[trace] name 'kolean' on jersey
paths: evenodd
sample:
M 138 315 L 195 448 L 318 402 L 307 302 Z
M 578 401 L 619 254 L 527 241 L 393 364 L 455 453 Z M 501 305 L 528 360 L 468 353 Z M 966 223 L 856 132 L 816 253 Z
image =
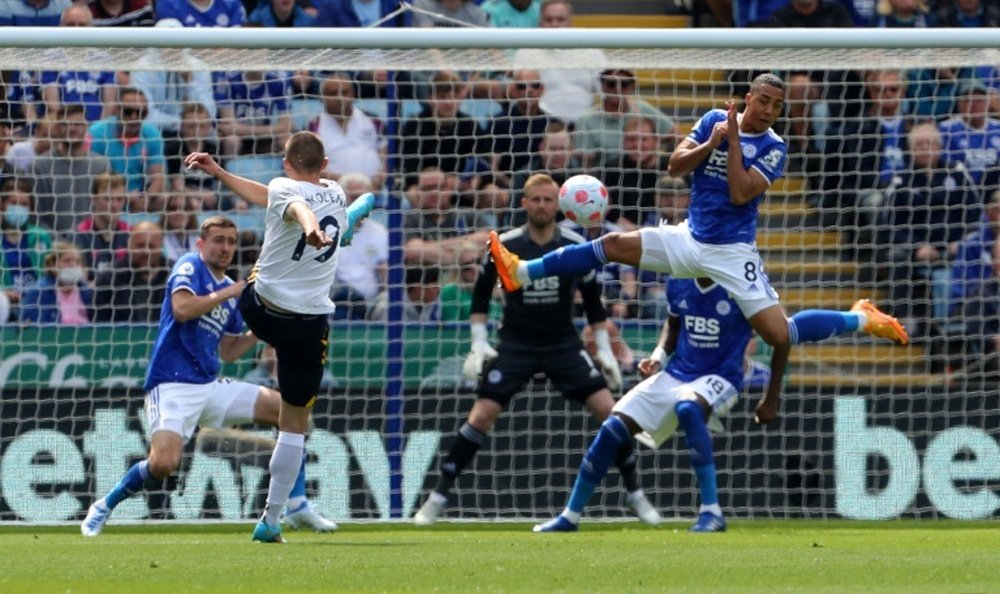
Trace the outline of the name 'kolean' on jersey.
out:
M 265 233 L 260 255 L 253 276 L 257 292 L 270 303 L 285 310 L 303 314 L 329 314 L 336 308 L 330 298 L 330 289 L 335 279 L 340 234 L 346 227 L 346 196 L 337 182 L 323 179 L 321 185 L 280 177 L 272 180 L 268 186 L 268 203 L 265 218 Z M 331 238 L 332 245 L 318 250 L 308 245 L 306 236 L 299 224 L 286 216 L 289 205 L 295 201 L 303 202 L 314 212 L 320 228 Z
M 213 381 L 219 376 L 219 345 L 223 335 L 240 335 L 244 329 L 244 322 L 237 308 L 237 298 L 228 299 L 200 317 L 184 322 L 177 321 L 173 316 L 172 295 L 179 291 L 188 291 L 197 296 L 204 296 L 221 290 L 234 283 L 229 277 L 216 278 L 202 260 L 200 254 L 193 252 L 184 255 L 176 262 L 167 281 L 167 294 L 161 310 L 157 339 L 154 344 L 143 389 L 148 392 L 159 384 L 171 382 L 197 384 L 205 384 Z
M 707 288 L 703 288 L 693 279 L 669 279 L 667 283 L 668 302 L 670 315 L 680 318 L 683 330 L 674 354 L 668 362 L 666 371 L 675 377 L 687 381 L 692 381 L 704 375 L 707 368 L 729 381 L 738 391 L 742 389 L 744 374 L 743 364 L 746 345 L 751 335 L 751 328 L 737 305 L 720 285 L 714 283 Z
M 688 223 L 692 235 L 697 241 L 710 244 L 751 243 L 755 241 L 758 206 L 763 193 L 744 205 L 735 205 L 730 202 L 730 193 L 727 178 L 728 140 L 724 140 L 692 173 L 692 190 Z M 770 128 L 759 134 L 740 133 L 743 166 L 758 171 L 771 184 L 783 176 L 787 153 L 785 142 Z M 727 111 L 716 109 L 704 114 L 687 138 L 700 145 L 709 139 L 715 124 L 727 122 Z

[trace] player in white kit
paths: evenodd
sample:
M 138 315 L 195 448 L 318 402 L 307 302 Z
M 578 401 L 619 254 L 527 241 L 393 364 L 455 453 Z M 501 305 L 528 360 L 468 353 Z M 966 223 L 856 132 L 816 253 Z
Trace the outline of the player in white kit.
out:
M 295 482 L 296 461 L 301 459 L 311 411 L 319 389 L 327 353 L 328 317 L 335 307 L 329 296 L 335 278 L 338 250 L 345 235 L 349 236 L 355 222 L 371 209 L 372 199 L 367 195 L 348 216 L 345 193 L 337 183 L 320 177 L 327 164 L 323 144 L 316 134 L 299 131 L 286 142 L 283 165 L 287 177 L 274 178 L 266 188 L 265 236 L 260 255 L 241 297 L 239 309 L 254 334 L 274 347 L 277 355 L 277 373 L 282 399 L 279 416 L 279 435 L 269 466 L 271 476 L 265 510 L 253 533 L 253 539 L 262 542 L 284 543 L 279 522 L 281 511 Z M 224 172 L 204 154 L 188 156 L 187 165 L 208 171 L 243 198 L 257 204 L 262 202 L 262 185 Z

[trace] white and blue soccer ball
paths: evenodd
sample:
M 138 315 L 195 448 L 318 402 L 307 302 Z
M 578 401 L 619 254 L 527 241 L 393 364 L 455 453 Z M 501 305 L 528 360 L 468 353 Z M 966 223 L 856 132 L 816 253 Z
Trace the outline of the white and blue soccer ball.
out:
M 608 204 L 608 191 L 600 180 L 590 175 L 580 174 L 567 179 L 560 188 L 559 197 L 560 207 L 565 217 L 574 223 L 583 227 L 592 227 L 602 224 Z

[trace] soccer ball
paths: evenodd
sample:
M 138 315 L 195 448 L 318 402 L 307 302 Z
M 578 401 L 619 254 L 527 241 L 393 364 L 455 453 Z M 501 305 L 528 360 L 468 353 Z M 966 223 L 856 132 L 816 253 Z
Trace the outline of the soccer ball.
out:
M 583 227 L 590 227 L 600 225 L 603 221 L 604 216 L 608 203 L 608 194 L 607 190 L 601 181 L 591 175 L 576 175 L 566 180 L 560 188 L 559 197 L 560 207 L 567 219 Z

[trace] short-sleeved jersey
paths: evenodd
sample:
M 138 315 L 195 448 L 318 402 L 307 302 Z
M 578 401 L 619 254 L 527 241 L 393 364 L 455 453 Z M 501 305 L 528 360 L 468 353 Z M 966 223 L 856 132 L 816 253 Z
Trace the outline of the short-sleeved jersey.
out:
M 167 289 L 160 315 L 158 333 L 151 355 L 143 390 L 148 391 L 160 384 L 169 382 L 199 384 L 209 383 L 217 379 L 220 367 L 218 349 L 223 335 L 237 335 L 243 332 L 244 323 L 237 307 L 237 299 L 231 297 L 200 317 L 184 322 L 177 321 L 173 316 L 172 303 L 174 294 L 180 291 L 187 291 L 197 296 L 204 296 L 221 290 L 234 283 L 227 277 L 216 278 L 198 253 L 189 253 L 181 257 L 175 264 L 167 281 Z
M 147 122 L 141 124 L 139 140 L 126 144 L 119 136 L 119 121 L 116 115 L 92 123 L 89 129 L 91 152 L 107 157 L 112 170 L 126 177 L 128 192 L 143 191 L 146 185 L 146 176 L 150 167 L 155 165 L 164 166 L 165 162 L 162 134 L 155 126 Z
M 956 162 L 962 162 L 975 182 L 980 182 L 984 173 L 995 166 L 1000 162 L 1000 120 L 987 118 L 985 125 L 979 129 L 971 128 L 960 116 L 943 121 L 939 124 L 942 140 L 942 146 L 945 160 L 949 165 Z
M 751 334 L 751 328 L 738 306 L 721 286 L 714 283 L 708 288 L 701 288 L 694 279 L 669 279 L 667 283 L 667 296 L 670 315 L 680 318 L 681 329 L 675 352 L 667 364 L 666 370 L 670 375 L 687 382 L 709 374 L 717 374 L 729 381 L 737 390 L 742 389 L 744 373 L 743 367 L 744 353 Z
M 724 140 L 693 172 L 688 224 L 693 237 L 700 242 L 709 244 L 750 243 L 755 242 L 759 203 L 764 194 L 760 194 L 744 205 L 735 205 L 730 202 L 730 191 L 727 179 L 728 141 Z M 787 149 L 783 140 L 771 128 L 759 134 L 740 134 L 744 168 L 751 168 L 759 172 L 770 184 L 783 176 L 787 153 Z M 727 121 L 727 111 L 716 109 L 704 115 L 695 126 L 687 138 L 697 144 L 701 144 L 708 140 L 716 123 Z
M 82 104 L 85 108 L 85 116 L 88 121 L 95 121 L 101 119 L 103 106 L 103 86 L 115 83 L 115 73 L 110 71 L 46 71 L 41 74 L 41 86 L 53 84 L 58 85 L 60 92 L 60 103 L 64 105 L 73 104 Z
M 27 0 L 6 0 L 0 3 L 0 27 L 7 26 L 59 26 L 62 12 L 71 6 L 71 0 L 50 0 L 41 6 L 36 6 Z
M 606 313 L 600 298 L 600 288 L 596 281 L 594 271 L 581 278 L 570 275 L 547 277 L 533 280 L 517 291 L 507 294 L 499 335 L 502 340 L 538 346 L 555 344 L 578 335 L 572 318 L 575 294 L 578 287 L 583 298 L 588 321 L 592 324 L 606 320 Z M 537 258 L 565 246 L 584 243 L 584 238 L 564 227 L 558 226 L 553 240 L 542 246 L 532 240 L 523 226 L 502 234 L 499 239 L 507 249 L 524 259 Z M 487 314 L 497 277 L 495 265 L 487 253 L 473 292 L 472 313 Z
M 287 311 L 302 314 L 329 314 L 336 308 L 330 298 L 330 288 L 335 279 L 341 230 L 346 226 L 346 197 L 340 185 L 330 180 L 322 180 L 322 185 L 280 177 L 271 181 L 268 187 L 268 202 L 265 218 L 265 235 L 259 258 L 253 274 L 257 292 L 270 303 Z M 332 245 L 318 250 L 308 245 L 302 228 L 292 217 L 286 217 L 288 207 L 294 202 L 302 202 L 315 213 L 319 225 L 333 240 Z
M 267 72 L 261 81 L 254 83 L 246 81 L 243 72 L 214 73 L 214 98 L 219 108 L 231 108 L 236 119 L 252 119 L 261 124 L 271 123 L 272 119 L 287 113 L 289 109 L 289 78 L 277 72 Z
M 195 5 L 189 0 L 158 0 L 155 3 L 156 19 L 174 18 L 181 22 L 185 27 L 238 27 L 243 25 L 247 18 L 244 6 L 241 0 L 215 0 L 207 7 L 203 9 Z

